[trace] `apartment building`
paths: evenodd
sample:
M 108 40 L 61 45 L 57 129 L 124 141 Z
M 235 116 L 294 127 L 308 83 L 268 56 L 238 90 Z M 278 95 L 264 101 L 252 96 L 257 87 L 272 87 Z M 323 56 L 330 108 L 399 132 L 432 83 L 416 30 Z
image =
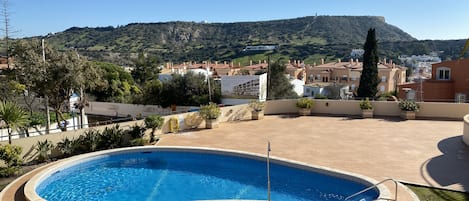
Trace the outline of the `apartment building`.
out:
M 400 98 L 414 99 L 418 101 L 448 102 L 467 102 L 469 99 L 469 58 L 463 59 L 452 61 L 448 61 L 432 64 L 432 74 L 431 79 L 425 80 L 421 82 L 407 83 L 399 85 L 399 91 L 405 93 L 399 93 Z
M 323 58 L 319 65 L 307 66 L 305 68 L 305 74 L 306 84 L 323 83 L 339 84 L 341 85 L 348 86 L 351 91 L 355 93 L 358 88 L 361 74 L 364 64 L 357 59 L 344 62 L 340 59 L 336 62 L 325 63 Z M 378 95 L 384 93 L 393 91 L 397 89 L 397 85 L 404 83 L 406 76 L 406 68 L 395 64 L 392 60 L 388 61 L 384 60 L 378 64 L 378 76 L 381 81 L 378 86 Z

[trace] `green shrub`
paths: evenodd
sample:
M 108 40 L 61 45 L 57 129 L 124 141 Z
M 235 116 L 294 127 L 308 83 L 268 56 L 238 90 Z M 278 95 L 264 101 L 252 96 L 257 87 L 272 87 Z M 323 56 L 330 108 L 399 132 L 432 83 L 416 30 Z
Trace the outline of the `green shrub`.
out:
M 328 99 L 327 96 L 320 94 L 316 94 L 314 97 L 314 99 Z
M 360 101 L 360 109 L 363 110 L 368 110 L 373 109 L 373 107 L 370 101 L 369 100 L 368 96 L 365 100 Z
M 38 153 L 38 161 L 43 162 L 48 160 L 49 159 L 50 151 L 52 150 L 53 146 L 52 142 L 47 140 L 43 141 L 38 141 L 35 149 Z
M 151 129 L 150 139 L 150 143 L 155 141 L 154 136 L 156 130 L 161 128 L 162 127 L 164 122 L 164 118 L 159 115 L 150 115 L 144 119 L 145 126 L 147 129 Z
M 301 108 L 307 109 L 311 109 L 314 105 L 314 101 L 312 99 L 306 98 L 299 98 L 296 103 L 296 107 Z
M 221 114 L 221 109 L 214 103 L 210 103 L 207 105 L 203 105 L 200 107 L 199 114 L 202 118 L 207 119 L 217 119 Z
M 73 140 L 69 140 L 68 138 L 65 138 L 61 140 L 63 141 L 58 142 L 56 146 L 58 150 L 59 150 L 66 156 L 70 156 L 74 153 Z
M 144 136 L 146 128 L 138 125 L 136 124 L 133 126 L 131 126 L 130 130 L 127 131 L 127 132 L 132 138 L 133 139 L 142 138 Z
M 4 161 L 5 165 L 8 167 L 17 167 L 22 165 L 22 161 L 20 157 L 20 155 L 22 151 L 22 147 L 14 145 L 7 144 L 5 145 L 0 145 L 0 160 Z
M 124 134 L 123 130 L 119 127 L 119 124 L 117 124 L 111 128 L 107 127 L 106 127 L 101 134 L 99 140 L 98 147 L 100 150 L 107 149 L 111 149 L 115 148 L 122 147 L 123 138 Z
M 143 146 L 149 143 L 149 141 L 143 138 L 136 138 L 130 141 L 131 146 Z
M 399 108 L 403 111 L 411 111 L 418 112 L 420 108 L 419 104 L 412 100 L 404 100 L 399 102 Z

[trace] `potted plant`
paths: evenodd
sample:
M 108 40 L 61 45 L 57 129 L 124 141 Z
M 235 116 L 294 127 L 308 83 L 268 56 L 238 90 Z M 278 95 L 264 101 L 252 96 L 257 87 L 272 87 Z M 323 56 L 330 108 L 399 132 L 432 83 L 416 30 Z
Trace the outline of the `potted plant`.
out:
M 200 107 L 199 114 L 203 119 L 205 119 L 206 124 L 206 128 L 210 128 L 209 129 L 218 127 L 218 123 L 217 118 L 221 115 L 221 111 L 219 107 L 214 103 L 209 103 L 208 105 L 204 105 Z
M 264 116 L 264 114 L 265 102 L 262 102 L 258 100 L 253 100 L 249 103 L 249 107 L 253 110 L 251 112 L 252 116 L 252 120 L 258 120 L 263 118 Z
M 311 109 L 312 109 L 314 105 L 314 101 L 312 99 L 306 98 L 299 98 L 296 103 L 296 107 L 300 108 L 299 109 L 299 115 L 302 116 L 306 116 L 311 114 Z
M 420 109 L 419 104 L 412 100 L 404 100 L 399 102 L 399 107 L 401 111 L 401 118 L 405 120 L 411 120 L 415 119 L 416 115 L 416 111 L 417 113 Z
M 368 97 L 364 100 L 360 101 L 360 103 L 359 105 L 362 112 L 362 117 L 365 118 L 373 118 L 373 107 Z

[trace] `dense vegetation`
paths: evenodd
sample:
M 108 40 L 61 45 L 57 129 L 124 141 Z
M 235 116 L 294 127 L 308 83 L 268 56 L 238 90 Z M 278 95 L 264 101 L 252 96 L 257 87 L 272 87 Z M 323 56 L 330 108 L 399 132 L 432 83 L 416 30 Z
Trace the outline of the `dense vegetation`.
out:
M 242 51 L 248 45 L 271 44 L 279 45 L 280 49 L 279 54 L 294 59 L 299 59 L 311 63 L 321 57 L 326 57 L 326 59 L 345 58 L 349 57 L 350 49 L 361 48 L 365 40 L 366 32 L 369 28 L 375 28 L 378 41 L 382 47 L 380 54 L 389 58 L 397 58 L 398 55 L 427 54 L 434 50 L 441 53 L 444 59 L 453 58 L 460 52 L 464 42 L 463 40 L 449 41 L 417 41 L 408 34 L 394 26 L 387 24 L 383 17 L 361 16 L 319 16 L 292 19 L 257 22 L 227 23 L 206 23 L 184 22 L 150 23 L 136 23 L 118 27 L 84 28 L 75 27 L 59 33 L 49 35 L 47 41 L 57 48 L 62 49 L 74 48 L 93 59 L 112 62 L 121 65 L 128 65 L 133 64 L 132 59 L 136 57 L 138 53 L 144 51 L 153 55 L 157 55 L 165 62 L 201 61 L 206 60 L 232 60 L 245 57 L 249 57 L 254 53 Z M 244 59 L 242 63 L 247 64 L 248 60 Z

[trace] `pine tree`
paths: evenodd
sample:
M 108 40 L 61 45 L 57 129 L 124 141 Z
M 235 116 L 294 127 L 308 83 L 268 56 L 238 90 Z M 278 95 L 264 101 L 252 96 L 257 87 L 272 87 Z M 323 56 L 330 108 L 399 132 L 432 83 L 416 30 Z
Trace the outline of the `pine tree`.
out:
M 379 83 L 378 70 L 377 63 L 378 65 L 378 50 L 375 29 L 369 28 L 367 36 L 366 41 L 364 45 L 363 66 L 362 72 L 360 78 L 360 82 L 359 87 L 357 93 L 358 97 L 363 98 L 367 97 L 374 98 L 376 95 L 378 90 L 377 88 Z
M 286 71 L 286 66 L 282 64 L 280 64 L 279 61 L 275 62 L 269 66 L 270 70 L 270 79 L 268 89 L 268 99 L 272 99 L 293 98 L 297 98 L 297 94 L 293 91 L 293 86 L 285 75 Z

